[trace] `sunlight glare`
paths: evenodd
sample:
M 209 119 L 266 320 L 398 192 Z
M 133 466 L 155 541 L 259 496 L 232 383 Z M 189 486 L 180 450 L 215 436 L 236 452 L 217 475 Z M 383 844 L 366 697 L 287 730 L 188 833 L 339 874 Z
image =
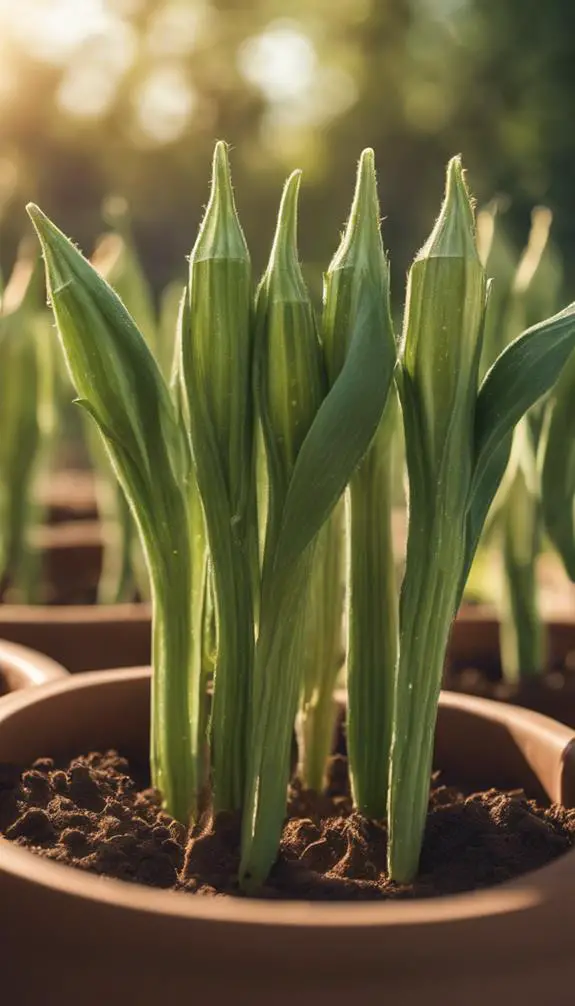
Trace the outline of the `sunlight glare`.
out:
M 153 143 L 164 144 L 176 141 L 182 134 L 197 104 L 197 96 L 182 69 L 175 66 L 162 66 L 150 73 L 144 81 L 135 97 L 136 124 L 142 136 Z
M 271 23 L 264 32 L 245 41 L 240 50 L 238 59 L 240 71 L 246 79 L 260 88 L 270 102 L 285 102 L 299 97 L 310 89 L 316 75 L 317 63 L 317 54 L 312 42 L 295 22 L 280 20 Z
M 111 28 L 117 26 L 118 20 L 107 8 L 105 0 L 0 0 L 0 30 L 31 55 L 47 62 L 60 63 L 65 61 L 86 41 L 92 37 L 109 33 Z

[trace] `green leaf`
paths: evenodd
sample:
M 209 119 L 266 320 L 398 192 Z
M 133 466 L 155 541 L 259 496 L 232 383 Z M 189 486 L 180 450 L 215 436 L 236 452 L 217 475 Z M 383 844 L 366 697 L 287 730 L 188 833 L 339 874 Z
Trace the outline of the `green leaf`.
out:
M 540 446 L 539 461 L 541 472 L 542 506 L 546 529 L 563 562 L 568 575 L 575 583 L 575 364 L 575 352 L 566 365 L 547 406 Z
M 471 566 L 483 525 L 508 463 L 515 425 L 532 406 L 553 387 L 575 345 L 575 301 L 556 315 L 527 330 L 506 348 L 488 372 L 481 386 L 477 400 L 475 420 L 475 461 L 469 503 L 466 550 L 466 562 L 461 588 L 462 592 Z
M 512 431 L 519 420 L 536 402 L 552 388 L 575 345 L 575 302 L 554 316 L 527 330 L 505 349 L 488 372 L 481 386 L 477 399 L 475 419 L 475 460 L 471 497 L 492 491 L 491 499 L 496 488 L 487 474 L 493 452 Z
M 69 372 L 83 408 L 88 411 L 99 427 L 113 465 L 140 531 L 153 586 L 153 661 L 151 761 L 153 782 L 163 795 L 170 812 L 184 822 L 196 805 L 201 773 L 201 754 L 205 739 L 198 736 L 199 720 L 190 714 L 198 687 L 200 670 L 194 657 L 194 635 L 190 599 L 193 544 L 188 511 L 184 438 L 169 391 L 149 347 L 117 295 L 58 228 L 35 206 L 28 209 L 44 251 L 48 290 Z
M 353 327 L 349 350 L 340 374 L 321 406 L 299 452 L 286 498 L 282 523 L 277 545 L 275 564 L 277 569 L 290 567 L 312 542 L 333 509 L 359 463 L 366 453 L 375 434 L 385 406 L 393 374 L 395 359 L 383 352 L 379 327 L 379 312 L 375 298 L 366 296 L 359 304 Z

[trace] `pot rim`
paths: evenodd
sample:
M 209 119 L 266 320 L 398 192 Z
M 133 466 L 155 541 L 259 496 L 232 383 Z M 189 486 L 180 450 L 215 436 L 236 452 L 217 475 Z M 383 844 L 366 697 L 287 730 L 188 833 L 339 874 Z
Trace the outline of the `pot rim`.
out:
M 146 601 L 114 604 L 66 605 L 56 605 L 0 604 L 0 634 L 3 626 L 10 623 L 21 624 L 41 624 L 64 625 L 71 622 L 78 623 L 98 624 L 102 622 L 110 623 L 131 622 L 149 622 L 151 618 L 151 603 Z
M 464 601 L 459 609 L 453 624 L 463 627 L 480 623 L 487 623 L 498 628 L 500 623 L 500 617 L 495 605 L 487 602 L 472 604 Z M 568 630 L 575 628 L 575 609 L 572 614 L 565 612 L 555 616 L 544 619 L 546 629 L 552 631 L 558 629 Z
M 47 860 L 0 837 L 0 871 L 41 887 L 48 887 L 65 896 L 103 904 L 126 911 L 212 923 L 259 926 L 322 928 L 377 927 L 430 926 L 527 911 L 565 892 L 564 876 L 571 884 L 575 873 L 575 849 L 536 871 L 489 889 L 431 899 L 363 903 L 333 902 L 273 901 L 255 898 L 201 898 L 182 892 L 160 890 L 86 873 L 72 867 Z M 461 709 L 485 719 L 496 720 L 518 730 L 532 729 L 533 735 L 546 733 L 550 744 L 565 749 L 575 741 L 575 732 L 545 716 L 525 709 L 457 693 L 441 692 L 441 706 Z M 0 708 L 0 724 L 23 707 L 64 691 L 150 677 L 150 669 L 141 667 L 85 672 L 5 697 Z
M 45 654 L 25 646 L 0 639 L 0 667 L 9 667 L 31 685 L 39 687 L 48 682 L 55 682 L 66 681 L 70 675 L 63 665 Z M 7 694 L 14 695 L 14 691 Z

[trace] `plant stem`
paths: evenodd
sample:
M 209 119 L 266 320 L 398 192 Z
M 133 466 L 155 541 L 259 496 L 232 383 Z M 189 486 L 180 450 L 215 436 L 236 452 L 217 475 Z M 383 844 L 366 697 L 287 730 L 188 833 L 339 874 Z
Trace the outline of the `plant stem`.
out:
M 301 689 L 301 670 L 303 666 L 306 642 L 305 602 L 307 598 L 314 551 L 313 544 L 285 575 L 275 580 L 276 589 L 269 592 L 262 590 L 262 618 L 256 653 L 246 795 L 243 818 L 240 881 L 245 891 L 255 891 L 265 879 L 276 857 L 285 813 L 294 723 Z
M 115 604 L 133 600 L 135 588 L 131 557 L 133 538 L 135 532 L 132 515 L 122 489 L 117 485 L 107 457 L 102 457 L 98 467 L 102 470 L 97 477 L 97 490 L 98 507 L 104 531 L 104 542 L 102 568 L 98 585 L 98 604 Z M 101 443 L 94 443 L 92 453 L 95 458 L 97 452 L 102 453 Z M 93 440 L 96 441 L 97 432 L 91 430 Z
M 327 761 L 332 749 L 336 711 L 333 695 L 337 675 L 342 663 L 343 645 L 345 534 L 345 499 L 341 498 L 318 537 L 309 587 L 309 596 L 306 606 L 306 647 L 302 697 L 297 727 L 300 762 L 298 769 L 298 775 L 306 787 L 320 792 L 323 788 Z
M 393 450 L 397 405 L 396 397 L 392 394 L 373 445 L 351 480 L 349 493 L 350 579 L 347 741 L 353 799 L 358 810 L 370 818 L 382 819 L 386 815 L 393 708 L 394 681 L 398 646 L 398 619 L 391 519 L 394 484 Z
M 325 690 L 316 690 L 310 702 L 306 704 L 301 714 L 298 726 L 298 736 L 301 758 L 298 774 L 306 787 L 320 793 L 325 785 L 326 764 L 333 746 L 337 707 L 332 694 Z
M 165 807 L 177 820 L 187 824 L 193 809 L 198 786 L 191 757 L 193 746 L 190 723 L 188 670 L 190 661 L 190 617 L 185 605 L 181 607 L 181 600 L 188 588 L 189 576 L 186 562 L 182 555 L 182 567 L 178 569 L 175 563 L 171 563 L 170 576 L 160 585 L 153 581 L 153 676 L 151 722 L 151 764 L 153 785 L 162 793 Z
M 388 867 L 390 876 L 399 883 L 410 883 L 417 871 L 428 806 L 436 715 L 446 649 L 458 597 L 458 583 L 463 567 L 463 521 L 433 521 L 431 525 L 417 521 L 417 514 L 412 513 L 405 574 L 400 603 L 400 656 L 395 688 L 394 725 L 391 754 L 388 821 L 389 825 Z
M 240 809 L 243 804 L 247 755 L 247 727 L 254 648 L 252 553 L 248 543 L 235 538 L 231 530 L 227 538 L 221 533 L 210 538 L 216 599 L 218 648 L 215 674 L 211 722 L 213 779 L 214 783 L 213 802 L 215 811 Z
M 153 561 L 154 552 L 148 549 L 153 611 L 153 671 L 151 727 L 151 764 L 153 785 L 161 791 L 166 808 L 177 820 L 186 823 L 197 815 L 201 792 L 205 782 L 205 677 L 203 671 L 203 639 L 202 635 L 207 557 L 205 532 L 196 487 L 192 486 L 189 496 L 187 514 L 184 509 L 177 524 L 183 546 L 163 552 L 159 562 Z M 169 556 L 167 566 L 161 562 Z
M 536 677 L 542 674 L 546 661 L 546 634 L 538 603 L 538 588 L 536 572 L 536 557 L 539 551 L 537 545 L 530 561 L 520 562 L 515 548 L 516 537 L 509 521 L 514 515 L 505 513 L 502 554 L 503 562 L 502 593 L 500 617 L 500 646 L 502 667 L 505 680 L 516 683 L 521 677 Z

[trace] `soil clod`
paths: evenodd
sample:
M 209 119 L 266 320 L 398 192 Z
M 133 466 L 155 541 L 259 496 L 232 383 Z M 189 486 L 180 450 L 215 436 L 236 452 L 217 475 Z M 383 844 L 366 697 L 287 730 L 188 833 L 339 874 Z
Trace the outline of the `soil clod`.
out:
M 386 872 L 387 829 L 384 822 L 368 820 L 352 809 L 345 757 L 336 754 L 330 762 L 326 792 L 320 795 L 304 790 L 296 780 L 292 785 L 278 859 L 259 897 L 271 899 L 325 900 L 366 900 L 438 896 L 488 887 L 541 867 L 572 847 L 575 841 L 575 811 L 556 806 L 541 806 L 520 791 L 504 792 L 493 789 L 471 794 L 444 781 L 439 773 L 434 774 L 419 875 L 414 885 L 400 886 L 390 881 Z M 189 832 L 162 810 L 157 792 L 141 786 L 142 770 L 112 751 L 77 757 L 66 766 L 56 766 L 50 758 L 40 759 L 22 772 L 0 764 L 0 835 L 43 856 L 92 873 L 164 889 L 184 890 L 197 895 L 241 895 L 238 886 L 240 821 L 236 814 L 209 815 Z

